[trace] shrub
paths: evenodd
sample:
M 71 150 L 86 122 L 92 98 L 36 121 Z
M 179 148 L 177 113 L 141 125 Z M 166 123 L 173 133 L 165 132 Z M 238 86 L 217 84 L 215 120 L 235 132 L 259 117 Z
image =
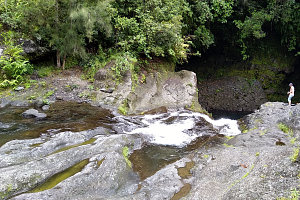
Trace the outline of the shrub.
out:
M 5 48 L 4 52 L 3 53 L 4 55 L 0 57 L 0 67 L 4 81 L 0 83 L 0 87 L 6 87 L 13 86 L 22 81 L 25 79 L 25 75 L 28 74 L 32 73 L 33 69 L 32 65 L 30 64 L 26 58 L 22 55 L 23 51 L 22 47 L 19 45 L 15 45 L 14 41 L 15 33 L 11 31 L 7 31 L 9 32 L 3 32 L 0 36 L 2 37 Z

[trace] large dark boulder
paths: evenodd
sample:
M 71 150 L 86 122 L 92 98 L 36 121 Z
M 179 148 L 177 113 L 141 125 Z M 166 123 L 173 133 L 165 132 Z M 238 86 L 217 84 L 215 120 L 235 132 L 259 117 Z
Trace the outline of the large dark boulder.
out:
M 253 111 L 259 107 L 259 106 L 267 101 L 267 99 L 263 89 L 259 81 L 255 80 L 249 80 L 245 78 L 239 77 L 227 77 L 222 79 L 214 80 L 207 80 L 199 84 L 199 102 L 202 106 L 208 110 L 214 110 L 237 111 Z

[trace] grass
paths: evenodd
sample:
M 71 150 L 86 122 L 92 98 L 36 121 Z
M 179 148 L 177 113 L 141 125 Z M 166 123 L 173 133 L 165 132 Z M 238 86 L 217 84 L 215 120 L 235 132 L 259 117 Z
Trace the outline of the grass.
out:
M 43 66 L 36 68 L 36 72 L 39 77 L 46 77 L 51 75 L 52 73 L 57 72 L 58 69 L 53 66 Z

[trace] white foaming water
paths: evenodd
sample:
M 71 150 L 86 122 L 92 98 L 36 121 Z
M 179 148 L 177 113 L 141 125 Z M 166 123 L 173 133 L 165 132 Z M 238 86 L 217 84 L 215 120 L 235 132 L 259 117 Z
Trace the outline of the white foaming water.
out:
M 188 131 L 194 128 L 196 123 L 204 120 L 212 124 L 215 129 L 219 130 L 219 133 L 227 136 L 231 136 L 236 135 L 241 133 L 238 127 L 237 120 L 225 119 L 213 120 L 206 115 L 198 113 L 187 112 L 174 112 L 167 115 L 166 114 L 154 115 L 146 115 L 141 119 L 142 123 L 146 125 L 146 127 L 134 129 L 134 130 L 127 133 L 132 134 L 141 134 L 146 135 L 149 139 L 150 143 L 165 145 L 184 146 L 188 144 L 198 137 L 200 137 L 202 133 L 197 133 L 197 131 Z M 167 120 L 173 118 L 172 122 L 167 122 Z
M 222 134 L 226 136 L 232 136 L 240 134 L 241 132 L 238 127 L 239 127 L 237 121 L 235 120 L 228 119 L 222 118 L 218 120 L 214 120 L 210 118 L 206 115 L 202 114 L 200 114 L 202 118 L 204 118 L 207 122 L 211 123 L 214 127 L 219 129 L 219 134 Z

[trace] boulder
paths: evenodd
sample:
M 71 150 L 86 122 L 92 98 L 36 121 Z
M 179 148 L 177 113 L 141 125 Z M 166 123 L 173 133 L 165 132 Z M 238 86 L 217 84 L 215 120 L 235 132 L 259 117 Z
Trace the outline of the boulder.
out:
M 259 81 L 255 80 L 249 80 L 245 78 L 241 77 L 227 77 L 222 79 L 214 80 L 208 80 L 199 84 L 199 102 L 205 109 L 210 110 L 238 111 L 251 112 L 259 108 L 260 105 L 267 102 L 267 98 L 263 89 Z
M 203 111 L 197 100 L 197 81 L 196 74 L 190 71 L 183 70 L 178 72 L 168 71 L 159 72 L 157 71 L 151 74 L 147 74 L 144 82 L 132 80 L 132 75 L 129 70 L 123 77 L 120 84 L 116 83 L 110 69 L 114 65 L 113 61 L 104 68 L 98 71 L 95 76 L 95 88 L 101 88 L 97 94 L 96 101 L 99 105 L 104 106 L 108 105 L 125 110 L 127 114 L 138 114 L 161 107 L 171 108 L 175 108 L 175 109 L 184 107 L 196 109 Z
M 22 113 L 22 116 L 26 118 L 35 118 L 39 120 L 42 119 L 46 118 L 48 116 L 44 113 L 40 113 L 38 110 L 34 109 L 29 109 Z
M 193 105 L 197 105 L 197 82 L 196 73 L 189 71 L 184 70 L 177 72 L 166 72 L 165 74 L 157 73 L 147 77 L 146 79 L 146 83 L 141 85 L 128 95 L 128 101 L 129 113 L 138 113 L 147 110 L 154 109 L 160 107 L 173 108 L 192 107 Z

